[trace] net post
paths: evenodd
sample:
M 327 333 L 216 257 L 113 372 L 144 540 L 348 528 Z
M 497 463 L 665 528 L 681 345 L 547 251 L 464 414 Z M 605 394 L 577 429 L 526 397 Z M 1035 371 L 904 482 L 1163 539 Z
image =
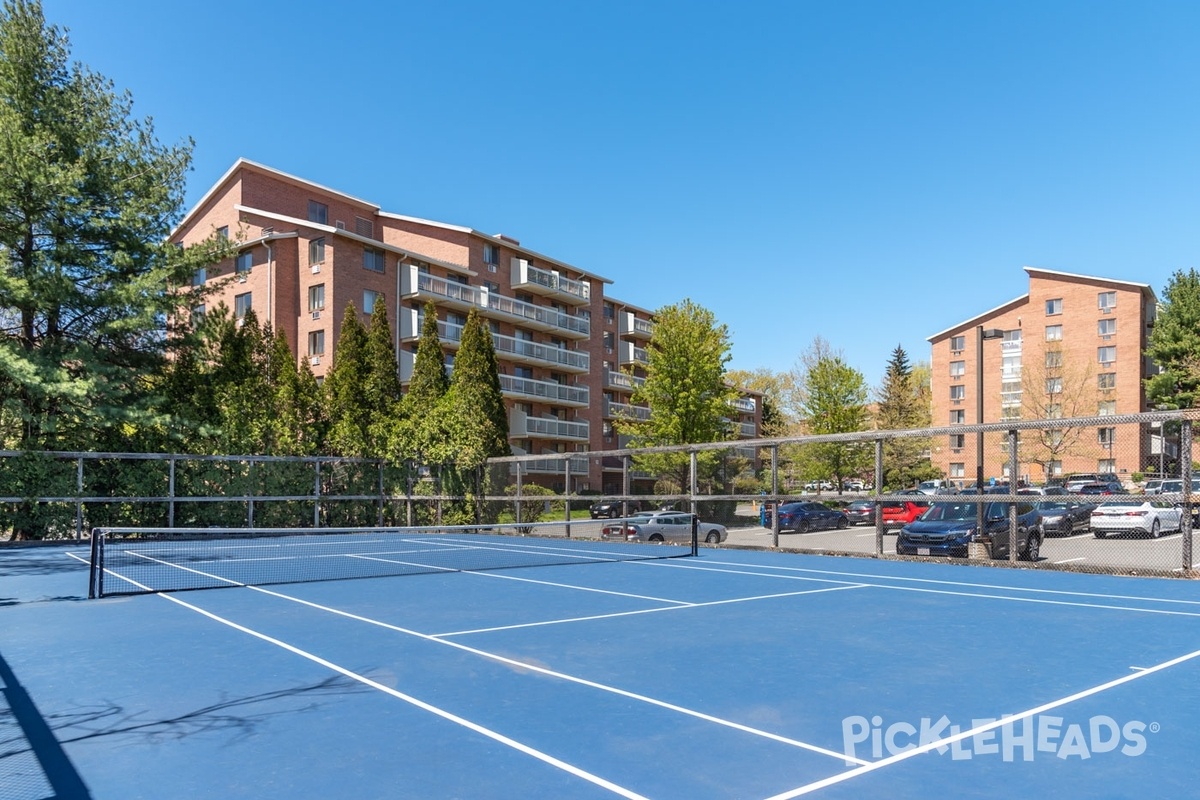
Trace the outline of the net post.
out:
M 75 535 L 76 541 L 82 540 L 83 513 L 83 503 L 82 499 L 84 486 L 83 477 L 83 458 L 79 456 L 76 460 L 76 488 L 77 492 L 76 499 L 76 514 Z
M 1179 465 L 1180 469 L 1182 497 L 1182 514 L 1180 522 L 1182 545 L 1182 568 L 1185 574 L 1190 574 L 1193 569 L 1193 560 L 1192 523 L 1195 498 L 1192 491 L 1192 480 L 1193 464 L 1192 455 L 1193 439 L 1192 420 L 1186 417 L 1181 423 L 1180 432 Z
M 1008 433 L 1009 461 L 1009 491 L 1015 495 L 1017 491 L 1017 479 L 1019 467 L 1018 460 L 1018 435 L 1016 429 L 1010 429 Z M 1009 535 L 1009 547 L 1008 560 L 1011 566 L 1017 563 L 1019 541 L 1017 534 L 1017 502 L 1011 502 L 1008 511 Z M 1031 535 L 1027 530 L 1027 536 Z
M 89 599 L 96 599 L 103 596 L 103 534 L 102 529 L 92 529 L 90 541 L 89 576 L 89 588 L 88 595 Z
M 884 440 L 880 438 L 875 440 L 874 488 L 874 492 L 877 498 L 882 491 L 884 468 Z M 883 553 L 884 532 L 882 516 L 882 503 L 877 499 L 874 504 L 876 557 L 882 557 Z
M 698 556 L 698 536 L 699 526 L 698 515 L 693 511 L 692 517 L 691 534 L 691 554 L 693 557 Z M 692 505 L 695 506 L 694 500 Z

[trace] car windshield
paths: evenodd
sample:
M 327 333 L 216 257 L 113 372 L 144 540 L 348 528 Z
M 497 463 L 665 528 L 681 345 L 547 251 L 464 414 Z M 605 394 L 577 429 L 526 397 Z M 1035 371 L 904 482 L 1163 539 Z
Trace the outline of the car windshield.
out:
M 1070 508 L 1070 504 L 1063 502 L 1045 502 L 1038 504 L 1038 508 L 1043 511 L 1062 511 Z
M 1103 503 L 1101 507 L 1126 507 L 1131 506 L 1135 507 L 1143 505 L 1143 501 L 1130 500 L 1128 501 L 1112 501 Z
M 934 503 L 921 517 L 921 521 L 968 521 L 976 519 L 977 513 L 976 503 Z

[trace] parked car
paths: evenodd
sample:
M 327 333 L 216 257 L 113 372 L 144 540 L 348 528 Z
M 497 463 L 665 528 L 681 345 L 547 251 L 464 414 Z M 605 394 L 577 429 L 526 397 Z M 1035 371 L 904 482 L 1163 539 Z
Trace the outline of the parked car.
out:
M 1119 477 L 1114 473 L 1073 473 L 1060 480 L 1062 484 L 1069 492 L 1076 492 L 1082 485 L 1093 483 L 1120 483 Z
M 896 553 L 904 555 L 967 557 L 970 543 L 977 542 L 986 545 L 992 558 L 1007 558 L 1009 551 L 1009 526 L 1008 511 L 1011 504 L 1006 502 L 985 503 L 983 532 L 978 531 L 977 503 L 938 502 L 933 504 L 919 519 L 904 526 L 899 533 L 896 545 Z M 1038 561 L 1043 534 L 1041 528 L 1041 515 L 1034 503 L 1020 502 L 1016 504 L 1017 518 L 1017 551 L 1020 558 L 1031 561 Z
M 1062 495 L 1069 494 L 1065 487 L 1059 486 L 1046 486 L 1042 487 L 1032 486 L 1026 486 L 1017 490 L 1017 495 Z
M 909 500 L 896 502 L 883 502 L 881 508 L 881 516 L 885 531 L 894 528 L 899 528 L 914 521 L 924 513 L 930 506 L 929 502 L 914 500 Z
M 613 519 L 620 517 L 624 513 L 632 516 L 643 510 L 642 502 L 638 501 L 627 501 L 627 511 L 622 511 L 622 501 L 616 500 L 603 500 L 592 504 L 588 510 L 592 519 L 608 518 Z
M 1085 495 L 1102 495 L 1125 494 L 1129 493 L 1119 481 L 1111 482 L 1105 482 L 1093 482 L 1080 485 L 1073 489 L 1068 488 L 1072 492 Z
M 1096 504 L 1069 500 L 1040 501 L 1037 505 L 1042 517 L 1042 531 L 1044 536 L 1068 536 L 1078 532 L 1089 532 L 1092 511 L 1096 508 Z
M 601 530 L 601 538 L 607 540 L 616 540 L 660 543 L 664 542 L 683 543 L 691 543 L 693 517 L 691 513 L 668 512 L 660 511 L 640 514 L 620 522 L 606 524 Z M 698 540 L 711 544 L 719 544 L 727 539 L 727 531 L 724 526 L 713 523 L 707 523 L 700 521 L 698 525 Z
M 874 501 L 860 500 L 850 502 L 845 511 L 848 520 L 851 525 L 867 524 L 872 526 L 875 522 L 875 505 Z
M 843 482 L 843 489 L 846 491 L 851 491 L 860 492 L 864 490 L 865 486 L 861 480 L 847 480 Z
M 921 494 L 931 495 L 952 493 L 946 481 L 942 480 L 928 480 L 920 482 L 916 488 Z
M 1158 494 L 1169 495 L 1180 495 L 1183 491 L 1183 479 L 1164 479 L 1161 484 Z M 1200 493 L 1200 479 L 1193 478 L 1191 482 L 1191 490 L 1193 494 Z M 1200 498 L 1195 499 L 1200 500 Z
M 1164 481 L 1161 479 L 1149 479 L 1144 483 L 1143 490 L 1143 494 L 1148 495 L 1155 495 L 1161 493 L 1161 488 Z
M 814 492 L 825 491 L 831 491 L 834 487 L 832 483 L 828 481 L 823 480 L 821 481 L 811 481 L 805 484 L 805 490 Z
M 779 506 L 779 530 L 784 531 L 807 532 L 812 530 L 836 528 L 841 529 L 848 527 L 849 523 L 848 515 L 843 511 L 834 509 L 817 502 L 803 501 L 784 503 Z M 767 520 L 768 527 L 773 524 L 769 513 Z
M 1157 539 L 1165 532 L 1180 531 L 1182 514 L 1181 509 L 1155 497 L 1147 498 L 1132 497 L 1128 499 L 1107 501 L 1096 507 L 1091 514 L 1090 525 L 1095 537 L 1101 539 L 1114 534 L 1128 534 L 1141 535 Z

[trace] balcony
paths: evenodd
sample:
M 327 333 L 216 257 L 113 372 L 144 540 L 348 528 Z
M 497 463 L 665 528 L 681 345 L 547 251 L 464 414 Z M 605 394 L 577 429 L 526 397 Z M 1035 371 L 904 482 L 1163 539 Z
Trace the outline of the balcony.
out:
M 484 287 L 474 287 L 421 272 L 416 265 L 408 265 L 407 269 L 402 271 L 401 295 L 410 299 L 431 300 L 440 305 L 465 310 L 478 307 L 485 316 L 516 322 L 532 329 L 555 333 L 568 338 L 583 339 L 590 335 L 590 319 L 567 314 L 550 307 L 537 305 L 501 295 Z
M 492 334 L 497 357 L 504 360 L 533 365 L 546 366 L 571 372 L 586 373 L 589 369 L 590 359 L 588 353 L 573 351 L 547 344 L 535 343 L 524 339 L 498 334 Z
M 648 352 L 643 348 L 636 347 L 632 342 L 623 341 L 619 343 L 619 363 L 624 364 L 631 364 L 635 363 L 648 364 Z
M 744 422 L 739 424 L 739 433 L 742 438 L 756 438 L 758 433 L 756 423 L 746 423 Z
M 578 281 L 562 277 L 557 270 L 546 270 L 530 264 L 527 260 L 513 257 L 511 261 L 511 284 L 514 289 L 520 289 L 533 293 L 554 298 L 562 302 L 577 305 L 584 305 L 590 303 L 590 283 L 586 281 Z
M 523 400 L 536 400 L 557 405 L 585 407 L 589 405 L 589 388 L 564 385 L 549 381 L 542 381 L 516 377 L 509 375 L 499 375 L 502 392 L 506 397 Z
M 647 340 L 653 336 L 654 325 L 651 321 L 638 318 L 633 311 L 623 311 L 620 315 L 620 321 L 619 332 L 622 337 L 626 337 Z
M 566 463 L 569 459 L 571 476 L 587 475 L 589 467 L 588 457 L 584 455 L 576 456 L 549 458 L 520 462 L 521 475 L 539 474 L 564 475 Z M 515 476 L 517 472 L 518 463 L 510 463 L 509 474 Z
M 756 403 L 753 398 L 739 397 L 732 400 L 732 406 L 737 410 L 744 413 L 754 413 L 756 409 Z
M 609 401 L 611 402 L 606 403 L 605 412 L 605 416 L 611 418 L 623 417 L 641 420 L 648 420 L 650 417 L 650 409 L 646 407 Z
M 514 409 L 511 413 L 509 424 L 509 435 L 514 438 L 533 437 L 547 439 L 557 439 L 587 442 L 589 438 L 589 423 L 585 421 L 566 421 L 555 418 L 530 416 L 519 410 Z
M 635 387 L 641 387 L 644 383 L 646 379 L 633 376 L 613 370 L 609 370 L 605 379 L 605 386 L 611 388 L 627 391 L 633 391 Z

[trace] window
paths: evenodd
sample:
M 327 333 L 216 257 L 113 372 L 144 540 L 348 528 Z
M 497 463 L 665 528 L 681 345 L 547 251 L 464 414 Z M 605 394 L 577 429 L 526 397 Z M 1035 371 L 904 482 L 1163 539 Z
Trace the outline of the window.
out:
M 1058 419 L 1063 417 L 1062 405 L 1058 403 L 1049 403 L 1045 406 L 1046 410 L 1046 418 L 1051 419 Z
M 1008 342 L 1018 342 L 1022 341 L 1022 332 L 1020 328 L 1003 331 L 1003 341 Z
M 251 292 L 235 295 L 235 318 L 239 320 L 243 319 L 247 313 L 251 310 L 252 305 Z
M 965 398 L 965 385 L 950 385 L 950 399 L 953 401 L 959 401 Z
M 603 334 L 603 344 L 606 353 L 612 353 L 614 345 L 614 335 L 612 331 L 605 331 Z
M 1115 473 L 1116 463 L 1115 459 L 1098 459 L 1098 472 L 1105 473 Z
M 205 284 L 207 277 L 207 272 L 205 267 L 200 267 L 193 273 L 192 286 L 202 286 Z
M 965 445 L 965 434 L 951 434 L 949 437 L 949 446 L 953 449 L 962 449 Z
M 534 373 L 533 368 L 524 366 L 516 366 L 514 369 L 514 376 L 518 378 L 532 380 L 534 377 Z
M 1102 416 L 1109 415 L 1116 415 L 1116 400 L 1106 400 L 1104 401 L 1100 401 L 1098 405 L 1098 415 Z
M 950 364 L 950 378 L 960 378 L 964 376 L 965 372 L 965 361 L 952 361 Z
M 949 464 L 949 476 L 952 478 L 961 478 L 965 477 L 965 465 L 961 462 L 953 462 Z
M 315 356 L 318 357 L 323 356 L 325 351 L 325 330 L 312 331 L 308 335 L 308 355 L 311 357 Z
M 1046 391 L 1049 395 L 1063 392 L 1063 385 L 1062 378 L 1058 377 L 1047 378 L 1045 383 L 1046 387 Z
M 200 304 L 193 307 L 191 313 L 191 320 L 193 327 L 198 327 L 204 320 L 206 312 L 206 308 L 204 304 Z
M 368 238 L 373 238 L 373 222 L 372 220 L 356 216 L 355 223 L 355 234 Z
M 1063 337 L 1063 329 L 1062 325 L 1050 325 L 1045 327 L 1045 341 L 1061 341 Z
M 490 267 L 494 267 L 499 264 L 499 250 L 497 245 L 485 243 L 483 250 L 483 261 Z M 493 268 L 491 271 L 495 271 Z
M 1062 464 L 1060 460 L 1051 460 L 1046 463 L 1045 468 L 1047 476 L 1058 476 L 1062 474 Z
M 238 254 L 236 258 L 235 267 L 235 271 L 238 275 L 243 276 L 251 271 L 253 263 L 253 257 L 251 252 L 247 251 Z
M 1116 333 L 1116 318 L 1107 318 L 1098 320 L 1098 334 L 1102 336 L 1110 336 Z
M 1021 419 L 1021 407 L 1017 405 L 1002 407 L 1000 416 L 1001 420 L 1006 421 L 1018 420 Z
M 1100 310 L 1108 312 L 1116 306 L 1116 291 L 1111 291 L 1109 292 L 1102 292 L 1098 294 L 1098 306 Z
M 373 248 L 364 248 L 363 253 L 363 267 L 369 270 L 380 272 L 384 272 L 385 266 L 385 258 L 382 252 Z
M 610 322 L 614 319 L 615 313 L 615 307 L 610 303 L 605 303 L 603 307 L 603 315 L 606 322 Z
M 1116 361 L 1116 346 L 1106 346 L 1098 348 L 1098 360 L 1100 364 L 1110 364 Z
M 1098 374 L 1098 388 L 1101 390 L 1108 390 L 1115 389 L 1116 377 L 1116 372 L 1107 372 Z
M 1103 446 L 1111 446 L 1115 441 L 1115 427 L 1102 427 L 1097 429 L 1098 435 L 1098 443 Z
M 385 302 L 385 297 L 383 293 L 370 290 L 364 290 L 363 295 L 363 312 L 370 315 L 374 312 L 376 304 Z
M 229 231 L 228 226 L 221 226 L 216 229 L 216 233 L 219 238 L 227 240 Z
M 499 292 L 500 288 L 499 283 L 494 281 L 486 280 L 483 282 L 483 286 L 491 292 Z
M 965 336 L 956 336 L 950 338 L 950 347 L 951 351 L 963 351 L 965 348 Z
M 325 288 L 324 284 L 319 284 L 308 288 L 308 310 L 311 312 L 318 312 L 324 309 L 325 303 Z
M 1046 302 L 1046 316 L 1059 315 L 1062 313 L 1062 304 L 1063 302 L 1061 298 L 1049 299 Z
M 325 204 L 312 200 L 308 200 L 308 220 L 322 225 L 327 224 L 328 214 L 328 208 Z
M 309 261 L 310 265 L 323 264 L 325 260 L 325 239 L 322 237 L 310 241 L 309 246 Z
M 965 424 L 965 410 L 961 409 L 950 411 L 950 424 Z
M 1062 351 L 1056 350 L 1052 350 L 1045 353 L 1045 365 L 1047 369 L 1061 368 L 1063 364 L 1063 356 Z

